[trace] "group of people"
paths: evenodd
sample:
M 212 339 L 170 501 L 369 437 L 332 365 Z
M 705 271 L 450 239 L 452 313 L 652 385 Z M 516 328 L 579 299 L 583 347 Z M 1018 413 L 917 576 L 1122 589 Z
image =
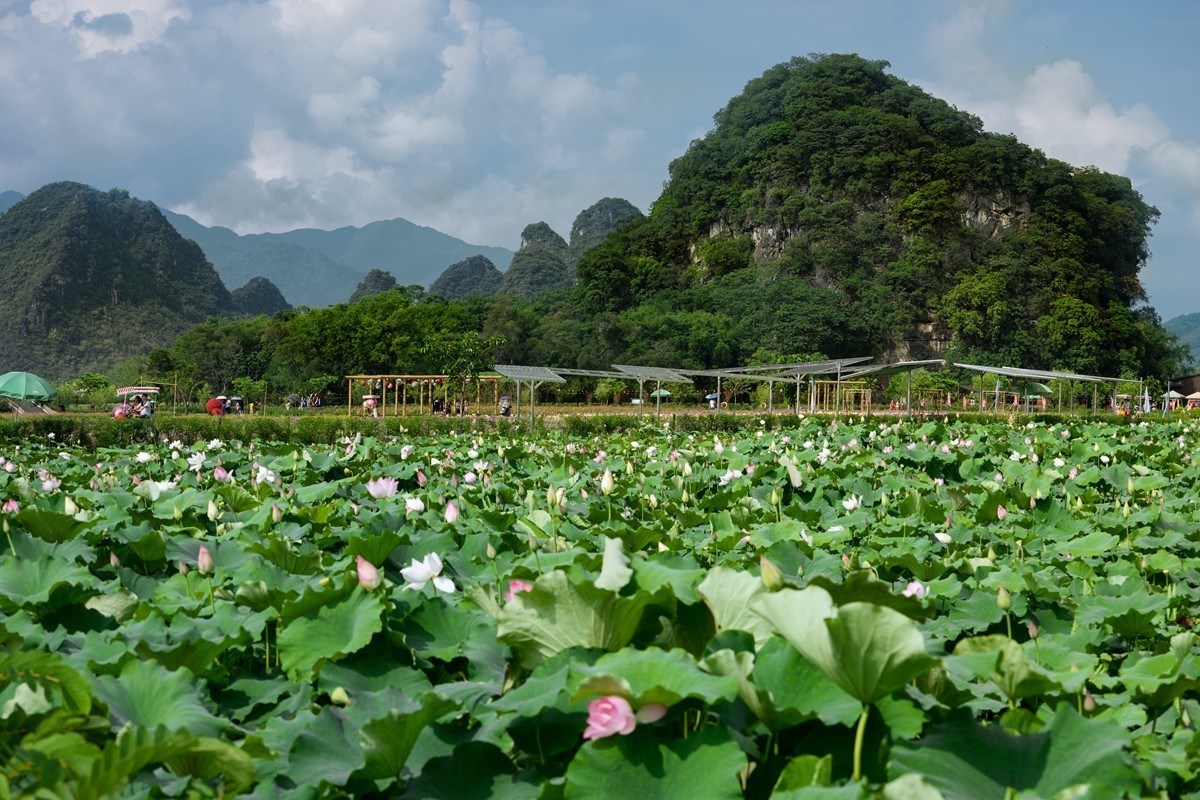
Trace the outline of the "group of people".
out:
M 207 401 L 205 405 L 206 412 L 211 415 L 218 416 L 229 414 L 240 414 L 244 413 L 243 401 L 241 397 L 226 398 L 223 394 Z M 254 414 L 254 402 L 249 403 L 249 413 Z
M 115 419 L 136 418 L 149 418 L 153 416 L 156 404 L 155 397 L 148 395 L 144 398 L 139 394 L 129 399 L 124 399 L 113 408 L 110 416 Z

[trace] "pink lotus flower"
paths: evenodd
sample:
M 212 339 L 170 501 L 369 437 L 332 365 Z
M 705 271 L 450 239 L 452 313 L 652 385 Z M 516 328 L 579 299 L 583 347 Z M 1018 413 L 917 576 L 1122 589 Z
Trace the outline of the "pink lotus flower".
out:
M 228 470 L 222 466 L 217 465 L 213 471 L 213 476 L 216 481 L 223 482 L 230 478 L 230 474 Z
M 18 501 L 10 498 L 4 503 L 2 508 L 3 512 L 14 514 L 19 513 L 20 507 Z
M 382 580 L 381 576 L 377 568 L 362 556 L 360 554 L 357 558 L 357 573 L 359 584 L 361 587 L 369 591 L 375 589 L 381 584 Z
M 456 504 L 452 500 L 445 505 L 444 518 L 447 523 L 454 524 L 459 519 L 460 513 Z
M 519 579 L 511 579 L 509 582 L 509 589 L 502 594 L 506 602 L 511 602 L 516 594 L 531 591 L 534 587 L 532 583 Z
M 416 475 L 419 488 L 420 487 L 424 487 L 427 482 L 427 478 L 425 474 L 421 470 L 417 470 Z
M 395 478 L 388 476 L 384 476 L 367 482 L 366 487 L 370 496 L 376 499 L 385 499 L 394 496 L 398 491 L 399 486 L 398 482 Z
M 60 480 L 52 476 L 51 476 L 41 482 L 43 491 L 50 492 L 57 490 L 61 484 Z
M 587 740 L 605 738 L 616 734 L 627 735 L 636 728 L 637 719 L 627 699 L 613 695 L 596 698 L 588 703 L 588 712 L 587 727 L 582 737 Z
M 915 580 L 908 583 L 905 589 L 903 590 L 902 595 L 906 597 L 913 597 L 917 599 L 921 599 L 927 596 L 928 588 L 918 581 Z
M 997 519 L 1003 521 L 1006 517 L 1008 513 L 1005 507 L 999 504 L 996 511 Z
M 213 558 L 207 546 L 202 544 L 199 549 L 197 557 L 197 568 L 201 575 L 207 575 L 212 573 L 215 567 Z
M 657 703 L 647 703 L 635 715 L 628 700 L 618 695 L 610 695 L 591 700 L 588 705 L 588 725 L 583 735 L 583 739 L 595 739 L 606 738 L 616 734 L 627 735 L 633 731 L 638 723 L 651 723 L 662 719 L 668 710 L 665 705 Z

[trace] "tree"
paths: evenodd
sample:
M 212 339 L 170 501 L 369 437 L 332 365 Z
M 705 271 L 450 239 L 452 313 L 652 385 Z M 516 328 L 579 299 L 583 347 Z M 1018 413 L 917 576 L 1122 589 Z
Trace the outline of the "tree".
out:
M 477 331 L 468 331 L 460 333 L 445 332 L 432 339 L 423 349 L 447 377 L 448 386 L 452 394 L 451 401 L 452 407 L 465 408 L 467 382 L 478 379 L 479 373 L 493 364 L 496 350 L 504 346 L 504 338 L 496 335 L 484 340 Z

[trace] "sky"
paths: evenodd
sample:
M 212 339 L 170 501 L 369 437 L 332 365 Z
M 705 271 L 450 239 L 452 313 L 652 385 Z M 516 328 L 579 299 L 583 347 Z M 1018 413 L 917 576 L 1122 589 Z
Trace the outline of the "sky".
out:
M 842 52 L 891 63 L 890 72 L 981 118 L 988 130 L 1011 134 L 1055 158 L 1128 176 L 1161 216 L 1151 238 L 1152 257 L 1142 276 L 1151 303 L 1164 319 L 1200 310 L 1200 282 L 1192 265 L 1200 240 L 1200 70 L 1195 54 L 1200 35 L 1200 3 L 1195 0 L 904 0 L 603 0 L 0 0 L 0 189 L 29 193 L 51 181 L 74 180 L 103 189 L 118 187 L 210 225 L 222 225 L 243 233 L 346 226 L 400 217 L 475 243 L 517 249 L 524 226 L 542 220 L 567 239 L 576 214 L 605 197 L 622 197 L 646 212 L 661 192 L 670 162 L 713 128 L 713 116 L 752 79 L 797 55 Z

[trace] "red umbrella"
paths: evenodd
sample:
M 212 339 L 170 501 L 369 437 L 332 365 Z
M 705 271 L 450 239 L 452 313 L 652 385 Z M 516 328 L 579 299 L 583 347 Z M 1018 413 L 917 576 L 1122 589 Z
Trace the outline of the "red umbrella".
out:
M 217 398 L 213 398 L 208 401 L 207 402 L 205 407 L 207 412 L 212 415 L 221 415 L 224 413 L 223 408 L 223 404 L 221 400 Z

